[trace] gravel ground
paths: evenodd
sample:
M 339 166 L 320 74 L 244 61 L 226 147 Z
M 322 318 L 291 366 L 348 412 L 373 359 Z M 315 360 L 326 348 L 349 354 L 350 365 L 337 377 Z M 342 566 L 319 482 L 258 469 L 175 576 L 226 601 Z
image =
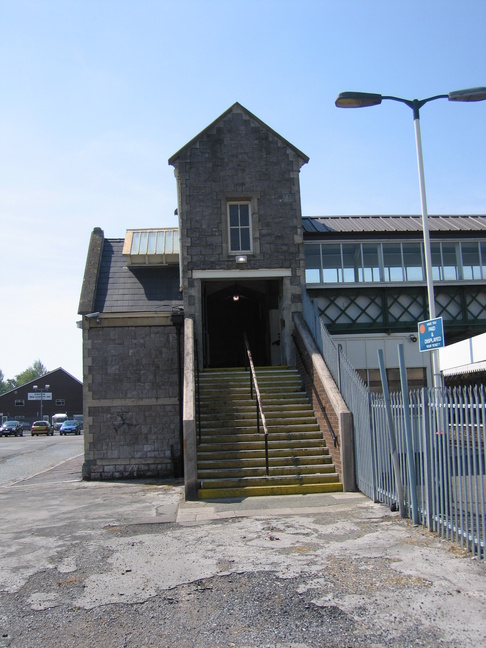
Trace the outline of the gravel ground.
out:
M 181 486 L 134 483 L 116 484 L 85 483 L 58 471 L 0 491 L 0 509 L 4 523 L 0 530 L 0 648 L 72 648 L 99 645 L 105 648 L 179 647 L 298 648 L 371 646 L 486 646 L 486 570 L 484 562 L 473 560 L 470 555 L 361 496 L 342 494 L 301 498 L 263 498 L 251 502 L 183 503 Z
M 88 610 L 80 609 L 68 602 L 71 592 L 82 586 L 73 578 L 56 584 L 64 590 L 66 602 L 58 607 L 41 611 L 30 610 L 27 592 L 19 593 L 4 607 L 4 614 L 15 620 L 9 627 L 10 638 L 4 636 L 0 646 L 68 648 L 82 646 L 101 645 L 107 648 L 155 646 L 180 647 L 274 646 L 299 648 L 321 646 L 339 647 L 354 646 L 427 646 L 452 645 L 442 641 L 439 633 L 414 625 L 396 626 L 392 612 L 386 627 L 370 618 L 364 606 L 360 613 L 349 614 L 329 602 L 319 605 L 313 599 L 314 591 L 299 592 L 300 578 L 281 579 L 268 571 L 215 577 L 180 586 L 138 604 L 111 604 Z M 36 586 L 46 587 L 53 574 L 45 574 Z M 328 592 L 335 587 L 330 582 Z M 415 589 L 417 583 L 409 583 Z

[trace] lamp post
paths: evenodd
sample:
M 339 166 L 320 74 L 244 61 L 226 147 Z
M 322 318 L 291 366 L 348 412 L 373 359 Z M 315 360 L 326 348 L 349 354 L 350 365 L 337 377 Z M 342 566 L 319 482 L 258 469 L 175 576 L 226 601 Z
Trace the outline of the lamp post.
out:
M 38 385 L 34 385 L 33 388 L 35 392 L 40 392 L 40 418 L 42 421 L 43 415 L 43 395 L 50 387 L 49 383 L 43 386 L 45 387 L 39 387 Z
M 448 99 L 449 101 L 470 102 L 482 101 L 486 99 L 486 87 L 478 87 L 469 89 L 454 91 L 444 94 L 437 95 L 420 100 L 410 100 L 398 97 L 372 93 L 356 92 L 343 92 L 338 95 L 335 105 L 341 108 L 355 108 L 375 106 L 381 104 L 383 100 L 390 100 L 402 103 L 412 109 L 413 113 L 419 180 L 425 260 L 426 277 L 428 298 L 429 319 L 435 319 L 436 315 L 429 229 L 425 185 L 420 125 L 420 109 L 427 103 L 439 99 Z M 437 351 L 432 351 L 432 357 L 434 386 L 439 386 L 439 371 Z

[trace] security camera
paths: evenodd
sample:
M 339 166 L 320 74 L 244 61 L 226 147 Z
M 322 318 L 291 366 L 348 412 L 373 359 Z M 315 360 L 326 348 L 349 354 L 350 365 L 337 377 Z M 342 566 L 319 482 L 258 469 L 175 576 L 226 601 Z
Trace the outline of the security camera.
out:
M 96 312 L 88 314 L 85 315 L 85 319 L 90 319 L 99 318 L 100 314 L 100 312 Z

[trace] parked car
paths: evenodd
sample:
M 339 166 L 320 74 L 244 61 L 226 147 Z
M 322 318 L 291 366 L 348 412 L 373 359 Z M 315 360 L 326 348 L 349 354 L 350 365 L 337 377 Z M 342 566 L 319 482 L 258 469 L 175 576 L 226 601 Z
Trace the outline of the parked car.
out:
M 32 426 L 31 431 L 31 436 L 39 435 L 42 434 L 49 435 L 53 436 L 54 432 L 53 428 L 51 426 L 48 421 L 41 420 L 43 421 L 35 421 Z
M 20 422 L 15 420 L 7 420 L 0 428 L 0 436 L 23 436 L 23 431 L 22 426 Z
M 65 435 L 71 433 L 79 435 L 81 434 L 81 429 L 79 424 L 77 420 L 71 419 L 67 419 L 69 420 L 64 421 L 61 426 L 59 431 L 60 435 Z

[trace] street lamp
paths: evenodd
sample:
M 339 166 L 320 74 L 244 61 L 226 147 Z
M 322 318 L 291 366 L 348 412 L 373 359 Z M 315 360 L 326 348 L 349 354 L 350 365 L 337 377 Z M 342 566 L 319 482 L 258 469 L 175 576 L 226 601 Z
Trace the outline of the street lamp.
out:
M 469 89 L 454 91 L 420 100 L 408 100 L 403 98 L 372 93 L 356 92 L 343 92 L 338 95 L 335 105 L 341 108 L 355 108 L 375 106 L 381 104 L 383 100 L 390 100 L 402 103 L 412 109 L 413 113 L 416 146 L 418 166 L 421 203 L 426 275 L 428 297 L 429 319 L 435 319 L 436 315 L 432 268 L 430 241 L 425 186 L 420 126 L 420 110 L 426 103 L 439 99 L 446 99 L 450 101 L 471 102 L 482 101 L 486 99 L 486 87 L 478 87 Z M 436 351 L 432 352 L 434 385 L 439 386 L 438 373 L 438 360 Z
M 43 386 L 45 387 L 40 387 L 37 385 L 33 385 L 33 388 L 35 392 L 40 392 L 40 418 L 42 421 L 43 415 L 43 395 L 50 387 L 49 383 Z

